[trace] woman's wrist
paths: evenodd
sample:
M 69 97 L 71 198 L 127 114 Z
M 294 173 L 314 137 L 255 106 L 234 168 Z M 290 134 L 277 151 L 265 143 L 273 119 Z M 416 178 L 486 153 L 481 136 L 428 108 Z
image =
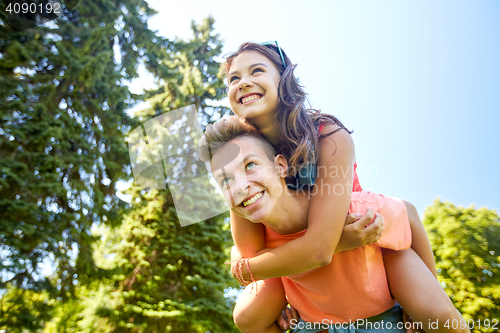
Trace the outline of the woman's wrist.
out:
M 231 273 L 235 279 L 239 282 L 240 285 L 245 286 L 251 284 L 252 282 L 256 282 L 251 271 L 249 262 L 251 258 L 241 258 L 231 265 Z

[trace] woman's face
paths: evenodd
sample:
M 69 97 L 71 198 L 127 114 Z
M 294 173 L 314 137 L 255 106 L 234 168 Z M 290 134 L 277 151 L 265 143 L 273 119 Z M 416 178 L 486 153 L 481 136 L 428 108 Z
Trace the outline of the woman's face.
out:
M 264 55 L 256 51 L 245 51 L 234 59 L 231 65 L 228 76 L 228 84 L 229 88 L 228 92 L 230 104 L 233 111 L 238 117 L 242 118 L 259 127 L 272 121 L 274 114 L 278 105 L 278 88 L 280 77 L 280 73 L 273 63 Z

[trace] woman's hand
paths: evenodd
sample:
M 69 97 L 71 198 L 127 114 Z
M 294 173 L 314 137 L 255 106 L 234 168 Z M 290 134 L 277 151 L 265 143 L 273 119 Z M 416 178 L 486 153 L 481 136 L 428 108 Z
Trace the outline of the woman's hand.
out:
M 237 279 L 233 272 L 235 272 L 234 267 L 236 265 L 238 260 L 243 258 L 242 256 L 236 247 L 237 246 L 233 246 L 231 249 L 231 258 L 230 271 L 232 276 L 236 279 Z
M 344 228 L 340 240 L 336 249 L 335 253 L 343 252 L 374 243 L 379 240 L 383 233 L 383 217 L 377 213 L 375 215 L 372 209 L 368 208 L 367 213 L 363 216 L 357 213 L 347 215 Z

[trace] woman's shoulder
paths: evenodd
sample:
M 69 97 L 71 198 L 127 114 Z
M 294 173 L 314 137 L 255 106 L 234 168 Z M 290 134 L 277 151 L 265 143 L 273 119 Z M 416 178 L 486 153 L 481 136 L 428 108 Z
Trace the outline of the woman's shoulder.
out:
M 319 140 L 320 142 L 319 149 L 319 153 L 320 157 L 325 154 L 332 155 L 332 154 L 345 155 L 349 155 L 354 154 L 354 143 L 350 134 L 345 128 L 333 123 L 325 124 L 320 134 Z
M 334 123 L 329 123 L 325 124 L 321 124 L 318 130 L 319 137 L 320 141 L 326 141 L 323 139 L 327 138 L 334 139 L 338 138 L 340 140 L 346 140 L 350 142 L 352 142 L 352 138 L 349 132 L 346 128 Z
M 338 124 L 331 122 L 327 122 L 329 123 L 320 123 L 318 127 L 318 134 L 320 138 L 327 136 L 329 136 L 335 133 L 342 131 L 350 135 L 347 129 L 346 129 Z

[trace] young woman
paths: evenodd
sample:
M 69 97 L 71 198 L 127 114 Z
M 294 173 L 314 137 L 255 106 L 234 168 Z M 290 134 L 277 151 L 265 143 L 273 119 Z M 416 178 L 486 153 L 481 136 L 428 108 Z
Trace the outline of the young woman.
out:
M 229 88 L 228 92 L 231 108 L 238 117 L 254 125 L 259 131 L 288 162 L 293 176 L 292 185 L 306 184 L 311 186 L 307 218 L 307 229 L 302 236 L 269 250 L 261 251 L 265 248 L 264 229 L 262 224 L 254 223 L 232 213 L 231 220 L 233 237 L 240 254 L 248 260 L 248 266 L 241 267 L 242 278 L 247 281 L 251 279 L 250 268 L 255 280 L 262 280 L 305 273 L 329 264 L 337 248 L 351 200 L 354 175 L 354 145 L 348 130 L 334 117 L 305 109 L 305 94 L 293 74 L 293 66 L 283 50 L 276 46 L 246 43 L 241 45 L 238 51 L 227 59 L 226 68 Z M 384 254 L 385 267 L 391 292 L 415 321 L 426 323 L 439 320 L 439 328 L 435 332 L 448 332 L 442 325 L 448 320 L 461 320 L 461 315 L 447 303 L 450 299 L 417 297 L 427 295 L 426 286 L 421 284 L 430 272 L 423 270 L 414 271 L 411 267 L 420 267 L 423 259 L 430 271 L 435 273 L 432 252 L 425 232 L 418 219 L 417 223 L 412 225 L 412 249 Z M 261 327 L 263 311 L 254 311 L 255 300 L 246 293 L 235 310 L 235 321 L 243 324 L 243 331 L 276 332 L 280 330 L 272 323 L 267 327 Z M 279 288 L 275 286 L 261 289 L 257 296 L 261 299 L 272 299 Z M 282 221 L 275 231 L 288 230 L 286 221 Z M 411 205 L 407 215 L 416 215 Z M 318 139 L 318 129 L 323 126 L 322 133 Z M 419 255 L 422 260 L 415 256 L 413 250 Z M 309 184 L 303 178 L 309 178 Z

